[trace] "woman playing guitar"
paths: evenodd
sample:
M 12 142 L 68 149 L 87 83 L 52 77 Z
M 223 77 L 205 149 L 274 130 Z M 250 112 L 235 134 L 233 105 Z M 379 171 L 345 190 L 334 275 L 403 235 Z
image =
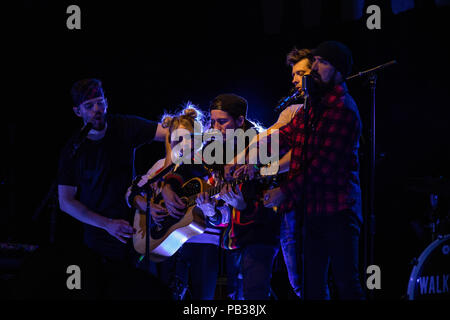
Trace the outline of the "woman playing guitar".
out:
M 200 188 L 197 192 L 203 191 L 211 177 L 209 170 L 203 164 L 181 164 L 164 177 L 164 182 L 154 183 L 152 187 L 154 196 L 151 202 L 150 211 L 154 224 L 155 238 L 159 234 L 164 241 L 159 247 L 171 249 L 177 245 L 181 246 L 173 255 L 166 259 L 158 264 L 159 277 L 172 289 L 175 299 L 183 299 L 189 286 L 190 299 L 201 300 L 210 300 L 214 298 L 215 289 L 218 273 L 220 229 L 208 223 L 204 218 L 202 213 L 185 202 L 187 198 L 182 197 L 184 191 L 197 183 Z M 166 116 L 163 120 L 163 125 L 169 128 L 170 136 L 176 130 L 184 130 L 194 134 L 194 127 L 201 129 L 201 113 L 193 106 L 188 106 L 180 113 L 174 116 Z M 147 204 L 145 196 L 137 194 L 130 202 L 135 207 L 139 209 L 135 216 L 134 226 L 138 231 L 135 239 L 135 248 L 139 251 L 145 250 L 145 212 Z M 172 161 L 172 150 L 180 149 L 184 151 L 182 144 L 191 142 L 186 139 L 169 142 L 169 135 L 166 141 L 166 159 L 160 159 L 136 185 L 143 186 L 149 178 L 158 173 Z M 186 228 L 184 222 L 188 215 L 194 216 L 193 220 L 199 219 L 203 221 L 188 221 Z M 126 196 L 129 198 L 131 191 L 130 189 Z M 171 228 L 163 228 L 171 223 Z M 179 242 L 180 237 L 185 241 Z M 178 229 L 178 225 L 184 226 Z M 174 235 L 172 238 L 167 234 Z M 194 226 L 189 229 L 190 224 Z M 183 229 L 188 231 L 183 233 Z

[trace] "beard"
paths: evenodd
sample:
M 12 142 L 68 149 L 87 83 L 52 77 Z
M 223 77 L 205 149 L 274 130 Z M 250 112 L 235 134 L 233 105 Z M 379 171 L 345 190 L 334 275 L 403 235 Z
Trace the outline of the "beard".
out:
M 324 96 L 334 88 L 335 84 L 334 78 L 335 78 L 333 74 L 333 76 L 328 83 L 325 83 L 317 72 L 313 71 L 311 71 L 312 82 L 311 95 L 314 99 L 322 98 Z
M 93 129 L 100 131 L 104 129 L 106 124 L 106 114 L 97 114 L 92 118 L 90 122 L 93 124 Z

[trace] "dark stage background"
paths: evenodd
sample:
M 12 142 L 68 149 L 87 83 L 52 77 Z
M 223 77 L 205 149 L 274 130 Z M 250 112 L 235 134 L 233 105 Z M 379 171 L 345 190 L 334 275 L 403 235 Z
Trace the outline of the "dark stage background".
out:
M 49 241 L 50 209 L 43 209 L 36 222 L 31 219 L 55 177 L 60 149 L 71 134 L 82 126 L 71 110 L 70 87 L 75 80 L 88 77 L 102 79 L 109 104 L 109 113 L 135 114 L 152 120 L 159 120 L 164 110 L 173 111 L 189 100 L 204 110 L 211 99 L 219 93 L 231 92 L 244 96 L 249 101 L 249 117 L 269 127 L 279 116 L 273 110 L 279 99 L 287 93 L 291 86 L 290 68 L 285 65 L 285 56 L 294 46 L 311 48 L 323 41 L 332 39 L 342 41 L 352 49 L 355 63 L 354 72 L 361 71 L 395 59 L 399 63 L 379 73 L 377 86 L 376 139 L 377 152 L 375 210 L 376 217 L 375 262 L 382 269 L 382 289 L 375 292 L 375 299 L 400 299 L 406 292 L 407 281 L 411 270 L 410 260 L 421 252 L 429 242 L 419 237 L 410 225 L 414 220 L 421 219 L 428 205 L 427 195 L 408 190 L 408 179 L 415 177 L 449 177 L 449 69 L 448 28 L 450 9 L 448 5 L 438 7 L 434 1 L 415 1 L 414 8 L 393 14 L 390 1 L 313 1 L 252 1 L 160 2 L 79 2 L 21 1 L 16 9 L 4 14 L 11 18 L 5 37 L 8 58 L 2 61 L 10 73 L 6 95 L 11 99 L 4 100 L 1 121 L 2 156 L 0 160 L 1 188 L 0 242 L 43 244 Z M 370 111 L 369 88 L 364 78 L 349 81 L 350 92 L 358 104 L 364 125 L 364 138 L 367 143 Z M 59 211 L 56 227 L 56 239 L 80 241 L 80 225 Z M 164 149 L 160 143 L 153 143 L 137 150 L 136 167 L 141 174 L 162 155 Z M 377 3 L 381 9 L 381 30 L 369 30 L 366 26 L 366 6 Z M 66 7 L 77 3 L 81 9 L 81 30 L 67 30 L 66 25 Z M 274 278 L 273 288 L 280 298 L 289 298 L 286 280 L 282 264 Z M 367 144 L 362 144 L 362 180 L 367 182 Z M 363 6 L 362 16 L 350 17 L 357 4 Z M 448 199 L 441 199 L 440 210 L 448 213 Z M 308 14 L 308 5 L 314 13 Z

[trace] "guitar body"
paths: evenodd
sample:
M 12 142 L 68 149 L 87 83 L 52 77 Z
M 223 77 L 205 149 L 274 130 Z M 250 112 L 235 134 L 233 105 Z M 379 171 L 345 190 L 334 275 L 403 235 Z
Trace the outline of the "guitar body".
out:
M 150 229 L 150 237 L 149 241 L 150 257 L 151 261 L 159 262 L 173 255 L 186 241 L 195 236 L 203 233 L 206 228 L 206 222 L 202 211 L 193 204 L 187 208 L 184 216 L 180 219 L 174 218 L 168 215 L 160 225 L 154 224 Z M 137 231 L 133 237 L 133 242 L 135 250 L 141 254 L 145 254 L 146 244 L 146 215 L 144 211 L 136 210 L 133 226 Z M 194 178 L 184 183 L 180 192 L 179 197 L 187 202 L 188 198 L 196 196 L 198 193 L 206 191 L 210 186 L 200 178 Z M 162 200 L 158 203 L 163 204 Z

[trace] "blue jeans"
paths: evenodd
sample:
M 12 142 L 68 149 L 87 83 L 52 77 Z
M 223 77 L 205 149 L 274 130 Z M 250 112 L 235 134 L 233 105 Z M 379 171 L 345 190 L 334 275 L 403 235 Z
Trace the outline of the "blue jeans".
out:
M 249 244 L 242 248 L 226 251 L 226 263 L 228 287 L 228 296 L 234 300 L 266 300 L 270 299 L 270 286 L 273 264 L 275 257 L 279 250 L 278 246 L 259 244 Z
M 360 300 L 365 298 L 359 277 L 359 264 L 358 255 L 359 239 L 361 222 L 353 212 L 349 211 L 344 211 L 336 213 L 332 216 L 320 217 L 309 216 L 305 218 L 304 256 L 305 278 L 305 299 L 312 300 L 328 300 L 330 296 L 328 288 L 328 268 L 331 267 L 332 274 L 337 296 L 340 299 Z
M 302 281 L 301 276 L 303 264 L 302 261 L 301 231 L 300 216 L 293 210 L 282 215 L 280 230 L 280 242 L 289 279 L 291 286 L 298 297 L 302 298 Z

